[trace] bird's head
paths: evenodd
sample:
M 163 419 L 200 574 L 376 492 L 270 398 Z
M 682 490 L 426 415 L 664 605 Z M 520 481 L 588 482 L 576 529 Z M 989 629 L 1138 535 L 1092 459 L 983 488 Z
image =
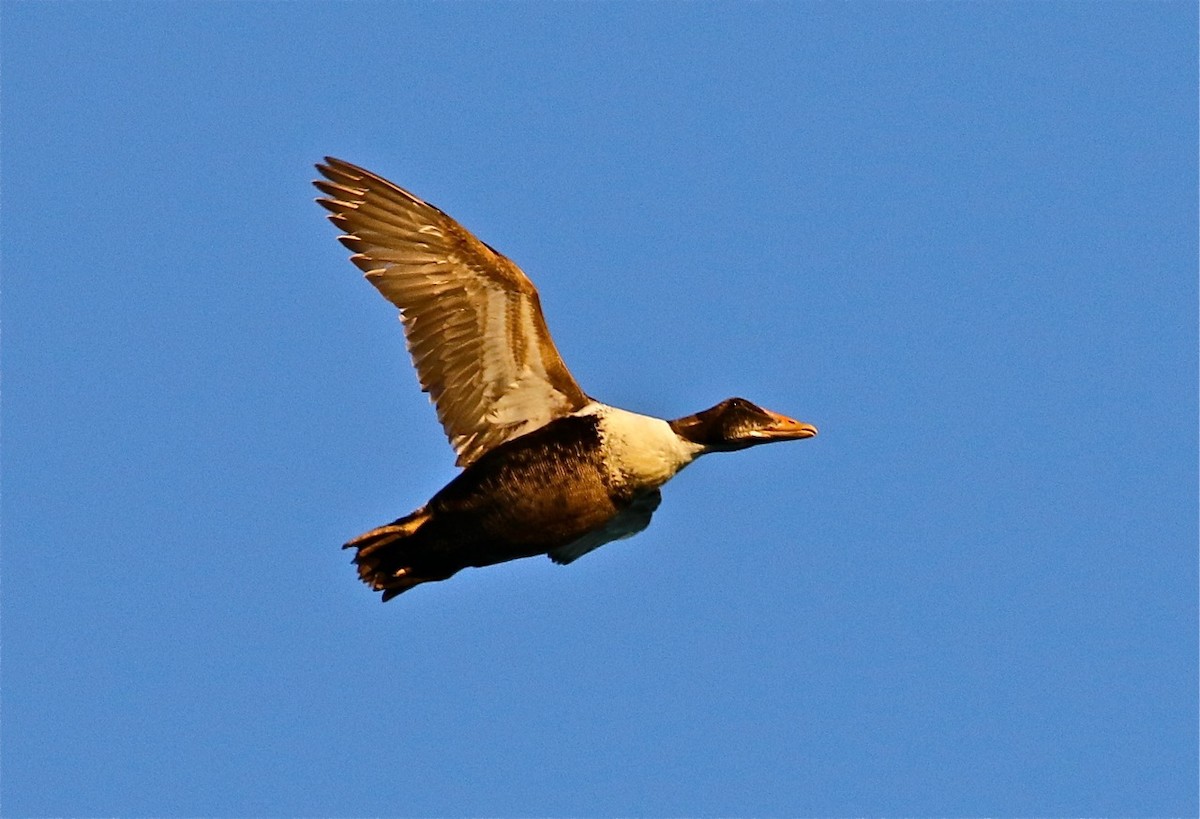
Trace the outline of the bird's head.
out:
M 745 399 L 735 397 L 726 400 L 709 409 L 671 421 L 670 426 L 679 436 L 702 446 L 710 452 L 734 451 L 765 443 L 810 438 L 817 434 L 816 427 L 764 409 Z

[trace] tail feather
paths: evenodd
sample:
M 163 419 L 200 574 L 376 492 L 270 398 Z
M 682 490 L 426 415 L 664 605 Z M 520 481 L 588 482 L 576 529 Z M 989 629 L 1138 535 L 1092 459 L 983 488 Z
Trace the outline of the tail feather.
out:
M 444 579 L 440 576 L 423 576 L 414 570 L 414 558 L 418 557 L 419 544 L 411 541 L 431 516 L 423 507 L 405 517 L 360 535 L 342 546 L 357 549 L 353 562 L 357 565 L 360 579 L 374 590 L 383 592 L 383 603 L 423 582 Z

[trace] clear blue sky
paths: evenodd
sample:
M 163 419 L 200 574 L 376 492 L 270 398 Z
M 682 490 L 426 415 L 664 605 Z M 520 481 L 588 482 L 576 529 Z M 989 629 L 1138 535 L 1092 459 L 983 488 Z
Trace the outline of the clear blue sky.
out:
M 5 3 L 2 10 L 3 463 L 2 802 L 3 815 L 603 815 L 1197 815 L 1197 15 L 1195 3 L 793 4 Z M 416 507 L 454 474 L 452 454 L 408 363 L 395 313 L 356 273 L 313 200 L 311 164 L 327 153 L 370 167 L 441 206 L 519 263 L 540 287 L 552 332 L 579 381 L 593 396 L 635 410 L 676 417 L 738 394 L 820 426 L 818 439 L 703 460 L 672 482 L 650 530 L 562 569 L 541 558 L 463 574 L 383 605 L 357 582 L 341 542 Z

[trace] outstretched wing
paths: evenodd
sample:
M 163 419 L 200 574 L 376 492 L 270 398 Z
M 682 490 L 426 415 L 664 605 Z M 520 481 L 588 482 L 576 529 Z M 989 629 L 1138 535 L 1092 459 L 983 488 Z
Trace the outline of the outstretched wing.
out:
M 351 261 L 364 271 L 369 282 L 400 310 L 408 345 L 423 389 L 429 393 L 461 467 L 496 446 L 585 406 L 589 401 L 561 360 L 545 323 L 536 289 L 517 265 L 479 240 L 444 212 L 376 175 L 347 162 L 329 157 L 316 168 L 327 178 L 313 183 L 326 196 L 316 201 L 331 212 L 329 219 L 345 233 L 339 240 L 352 251 Z

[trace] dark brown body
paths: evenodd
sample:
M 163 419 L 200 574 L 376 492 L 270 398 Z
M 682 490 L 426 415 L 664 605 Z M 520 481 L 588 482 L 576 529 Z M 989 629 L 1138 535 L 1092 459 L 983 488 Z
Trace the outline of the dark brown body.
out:
M 351 540 L 360 577 L 387 600 L 423 582 L 444 579 L 462 569 L 543 554 L 565 565 L 603 544 L 644 530 L 662 499 L 658 488 L 701 454 L 734 451 L 769 442 L 813 437 L 817 428 L 735 398 L 670 422 L 595 402 L 575 382 L 551 339 L 534 286 L 516 264 L 477 238 L 442 211 L 379 176 L 350 163 L 329 157 L 316 167 L 325 178 L 314 183 L 323 195 L 319 200 L 369 282 L 401 312 L 407 343 L 423 390 L 430 395 L 463 472 L 416 512 Z
M 385 600 L 422 582 L 445 579 L 463 568 L 485 566 L 519 558 L 548 554 L 596 532 L 634 504 L 634 494 L 608 482 L 595 417 L 565 417 L 486 452 L 413 514 L 367 533 L 345 545 L 359 549 L 356 559 L 362 579 L 384 593 Z

